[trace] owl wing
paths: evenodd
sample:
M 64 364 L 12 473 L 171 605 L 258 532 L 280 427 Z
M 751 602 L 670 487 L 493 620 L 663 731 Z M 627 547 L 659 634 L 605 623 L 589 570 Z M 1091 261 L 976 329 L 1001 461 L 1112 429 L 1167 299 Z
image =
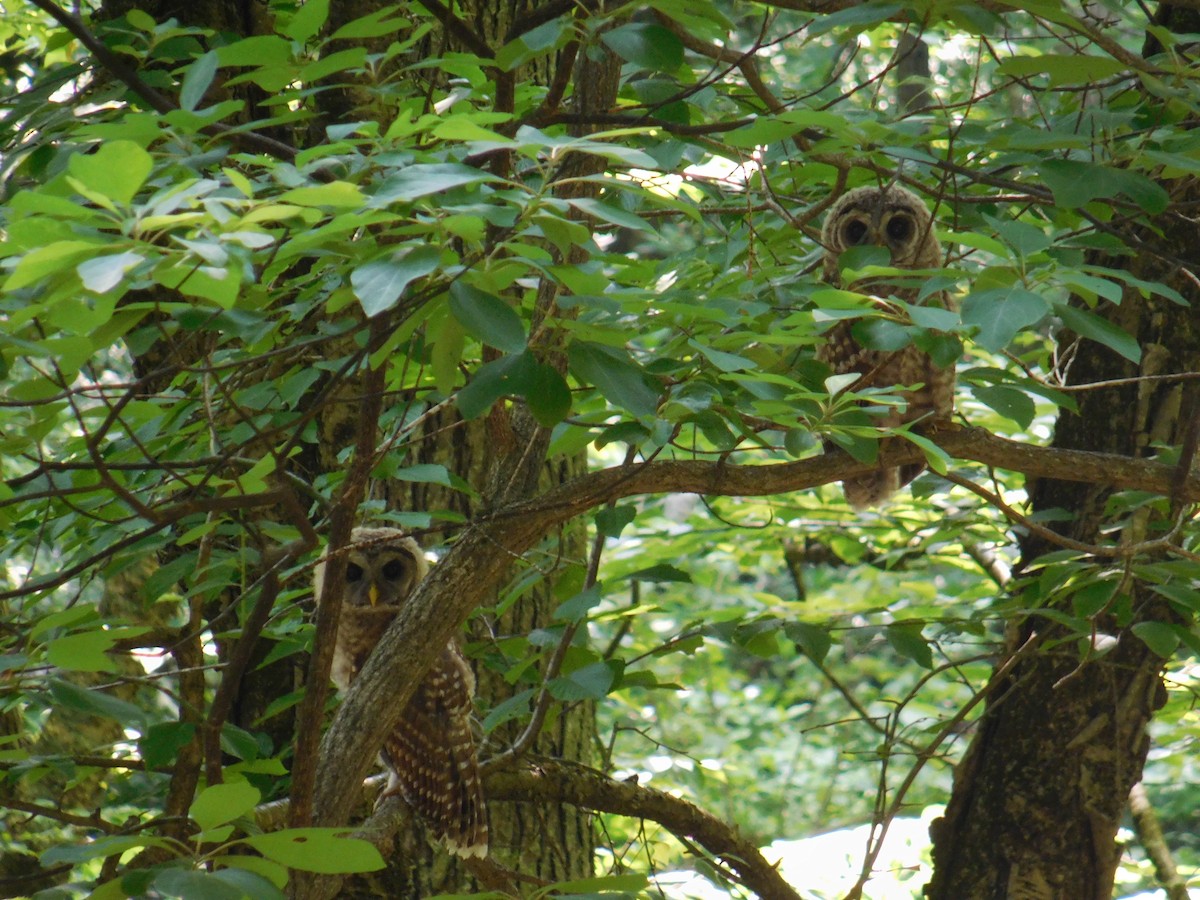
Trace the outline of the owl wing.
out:
M 462 857 L 483 857 L 487 855 L 488 829 L 474 736 L 471 729 L 473 675 L 453 644 L 447 647 L 406 708 L 395 729 L 385 742 L 381 756 L 390 773 L 384 796 L 400 793 L 451 852 Z
M 844 320 L 834 325 L 827 333 L 825 343 L 818 348 L 817 359 L 828 364 L 835 374 L 859 373 L 864 381 L 859 387 L 922 384 L 917 390 L 905 392 L 906 408 L 893 408 L 876 421 L 880 427 L 893 427 L 920 419 L 947 420 L 952 416 L 955 375 L 953 366 L 943 369 L 936 366 L 927 354 L 911 344 L 897 351 L 881 351 L 862 347 L 852 335 L 852 321 Z M 909 483 L 926 468 L 921 462 L 895 468 L 881 469 L 866 475 L 843 481 L 843 488 L 848 502 L 856 511 L 877 505 L 901 487 Z

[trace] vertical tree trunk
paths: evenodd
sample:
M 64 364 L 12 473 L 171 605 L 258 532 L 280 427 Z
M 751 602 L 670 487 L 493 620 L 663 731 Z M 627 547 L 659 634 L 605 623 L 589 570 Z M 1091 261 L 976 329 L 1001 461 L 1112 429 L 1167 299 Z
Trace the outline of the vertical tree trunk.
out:
M 1013 631 L 1002 666 L 989 688 L 987 709 L 957 774 L 951 802 L 933 830 L 935 875 L 926 893 L 933 900 L 968 900 L 997 897 L 1109 900 L 1119 856 L 1115 836 L 1131 788 L 1139 781 L 1149 746 L 1146 725 L 1165 699 L 1161 673 L 1164 662 L 1133 631 L 1139 624 L 1180 622 L 1172 608 L 1139 574 L 1138 567 L 1162 559 L 1160 550 L 1126 556 L 1079 554 L 1113 582 L 1112 598 L 1088 620 L 1095 631 L 1090 640 L 1043 616 L 1031 615 Z M 1198 410 L 1195 382 L 1169 376 L 1200 371 L 1200 292 L 1174 261 L 1183 253 L 1195 265 L 1195 224 L 1170 213 L 1132 235 L 1141 252 L 1120 259 L 1093 257 L 1095 264 L 1126 268 L 1136 277 L 1169 285 L 1189 301 L 1187 306 L 1129 288 L 1119 305 L 1107 304 L 1097 311 L 1141 344 L 1141 361 L 1136 365 L 1096 342 L 1063 334 L 1059 356 L 1070 355 L 1069 383 L 1118 382 L 1076 394 L 1078 413 L 1062 410 L 1057 421 L 1054 446 L 1145 457 L 1165 446 L 1182 447 L 1181 473 L 1191 469 Z M 1033 512 L 1047 515 L 1057 532 L 1082 544 L 1112 543 L 1113 528 L 1125 548 L 1166 535 L 1180 510 L 1149 506 L 1114 512 L 1111 490 L 1092 485 L 1044 481 L 1031 485 Z M 1027 533 L 1022 544 L 1022 571 L 1044 574 L 1042 556 L 1058 548 L 1048 536 Z M 1164 184 L 1176 206 L 1200 199 L 1195 181 Z M 1076 615 L 1070 599 L 1052 593 L 1042 601 L 1068 615 Z M 1047 590 L 1044 582 L 1027 586 L 1030 599 Z
M 527 493 L 559 483 L 583 471 L 583 456 L 543 463 L 549 435 L 522 408 L 499 405 L 486 419 L 463 423 L 446 414 L 427 423 L 425 440 L 416 443 L 407 463 L 438 462 L 473 487 L 485 508 L 496 491 Z M 492 856 L 500 865 L 547 882 L 591 875 L 594 841 L 590 815 L 572 805 L 496 803 L 490 807 Z M 346 881 L 339 897 L 421 897 L 476 888 L 460 861 L 430 847 L 416 822 L 411 829 L 397 837 L 387 871 Z M 291 461 L 307 481 L 342 468 L 339 453 L 355 441 L 361 386 L 352 378 L 336 388 L 317 417 L 319 445 L 305 447 Z M 153 0 L 135 4 L 159 21 L 174 16 L 181 24 L 212 28 L 236 35 L 270 33 L 273 23 L 263 20 L 258 4 L 225 2 L 189 4 Z M 537 628 L 552 627 L 552 613 L 560 601 L 551 591 L 562 570 L 548 565 L 546 576 L 494 621 L 473 625 L 473 636 L 483 645 L 494 635 L 524 635 Z M 530 752 L 586 763 L 590 762 L 595 710 L 588 704 L 578 704 L 551 717 Z M 249 668 L 231 712 L 231 722 L 260 731 L 259 717 L 270 702 L 295 688 L 292 660 L 259 670 L 256 660 Z M 514 25 L 544 4 L 522 0 L 474 0 L 456 4 L 458 19 L 494 52 L 503 44 Z M 465 494 L 426 484 L 392 480 L 371 485 L 370 494 L 389 510 L 422 511 L 449 509 L 466 518 L 478 511 Z M 376 107 L 378 96 L 350 85 L 324 92 L 320 99 L 324 126 L 367 115 L 385 124 L 393 111 Z M 601 51 L 595 60 L 580 57 L 587 88 L 575 102 L 606 110 L 616 97 L 616 65 Z M 572 53 L 559 60 L 542 56 L 520 73 L 496 73 L 496 108 L 510 112 L 514 79 L 550 80 L 556 62 L 572 67 L 576 60 Z M 164 338 L 137 361 L 144 373 L 170 360 L 190 363 L 203 357 L 204 349 Z M 516 689 L 497 671 L 478 665 L 479 698 L 486 709 L 512 695 Z M 582 564 L 587 554 L 583 529 L 565 529 L 548 555 L 569 564 Z M 432 57 L 460 49 L 461 29 L 448 27 L 427 37 L 423 53 Z M 386 5 L 380 0 L 332 5 L 330 29 Z M 488 737 L 487 752 L 501 752 L 513 742 L 523 723 L 511 722 Z M 105 14 L 116 17 L 134 6 L 124 0 L 107 0 Z M 569 159 L 563 164 L 587 168 L 587 158 Z M 293 726 L 292 716 L 275 718 L 274 725 Z M 436 69 L 422 68 L 419 77 L 436 79 Z M 553 292 L 547 292 L 544 315 L 553 308 Z M 487 58 L 477 45 L 465 49 Z M 336 348 L 326 345 L 325 355 L 336 355 Z M 278 735 L 277 748 L 289 736 Z

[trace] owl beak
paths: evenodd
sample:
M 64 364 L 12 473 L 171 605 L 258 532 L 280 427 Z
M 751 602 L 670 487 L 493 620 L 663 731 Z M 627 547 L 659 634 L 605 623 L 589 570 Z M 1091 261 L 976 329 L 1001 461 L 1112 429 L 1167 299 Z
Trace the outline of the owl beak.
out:
M 378 588 L 373 582 L 369 588 L 368 592 L 369 602 L 372 607 L 376 607 L 379 597 L 379 593 Z

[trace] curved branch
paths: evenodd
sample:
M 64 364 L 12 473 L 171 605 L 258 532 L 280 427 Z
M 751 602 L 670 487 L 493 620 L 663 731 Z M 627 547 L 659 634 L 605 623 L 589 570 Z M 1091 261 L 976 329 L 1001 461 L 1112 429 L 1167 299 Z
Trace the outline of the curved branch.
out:
M 485 775 L 485 793 L 490 801 L 564 803 L 594 811 L 657 822 L 686 843 L 695 842 L 717 858 L 721 859 L 743 884 L 765 900 L 798 900 L 799 895 L 766 859 L 752 841 L 737 834 L 737 829 L 688 801 L 632 781 L 618 781 L 590 768 L 558 761 L 541 759 L 518 767 L 494 770 Z M 369 841 L 382 850 L 392 846 L 395 833 L 408 826 L 412 813 L 400 797 L 391 797 L 378 804 L 373 812 L 353 833 L 354 837 Z M 289 800 L 282 800 L 260 805 L 253 814 L 257 825 L 268 832 L 286 826 Z M 382 775 L 365 780 L 353 799 L 357 806 L 370 808 L 384 782 Z M 329 879 L 325 892 L 337 885 Z
M 525 768 L 495 772 L 486 779 L 486 791 L 490 800 L 536 801 L 566 803 L 596 811 L 652 820 L 662 825 L 674 834 L 694 841 L 719 858 L 735 872 L 742 883 L 764 900 L 799 900 L 799 895 L 783 878 L 779 871 L 763 857 L 753 842 L 739 835 L 734 828 L 684 799 L 629 781 L 617 781 L 592 770 L 555 761 L 541 760 Z

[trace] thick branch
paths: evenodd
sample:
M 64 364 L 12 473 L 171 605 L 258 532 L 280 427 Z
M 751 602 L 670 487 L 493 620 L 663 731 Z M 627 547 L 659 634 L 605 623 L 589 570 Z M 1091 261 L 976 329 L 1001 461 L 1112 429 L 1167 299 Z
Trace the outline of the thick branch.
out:
M 496 800 L 563 802 L 597 811 L 650 820 L 661 824 L 677 836 L 693 840 L 729 866 L 744 884 L 764 900 L 798 900 L 799 895 L 782 877 L 778 870 L 764 859 L 753 842 L 737 834 L 734 828 L 687 801 L 664 792 L 629 782 L 616 781 L 594 771 L 553 761 L 539 761 L 527 768 L 497 772 L 487 777 L 486 788 L 489 798 Z
M 765 465 L 728 465 L 720 461 L 660 461 L 599 471 L 582 477 L 531 500 L 498 512 L 496 517 L 527 516 L 569 507 L 573 516 L 611 500 L 634 495 L 679 492 L 727 496 L 762 496 L 794 492 L 872 472 L 877 466 L 858 462 L 839 452 L 789 463 Z M 932 435 L 930 439 L 950 456 L 1036 477 L 1094 484 L 1117 489 L 1138 489 L 1170 497 L 1176 490 L 1185 502 L 1200 502 L 1200 473 L 1179 481 L 1177 468 L 1146 459 L 1029 445 L 999 437 L 979 428 L 965 428 Z M 925 460 L 923 452 L 913 444 L 897 440 L 885 443 L 880 452 L 879 466 L 893 466 Z
M 591 810 L 656 822 L 681 839 L 691 840 L 725 863 L 735 873 L 740 882 L 765 900 L 797 900 L 798 894 L 764 858 L 753 842 L 737 834 L 736 828 L 685 800 L 631 781 L 617 781 L 591 769 L 558 761 L 538 760 L 525 766 L 490 771 L 485 777 L 485 793 L 492 801 L 564 803 Z M 373 843 L 383 852 L 392 845 L 396 831 L 404 827 L 411 815 L 407 805 L 397 796 L 381 802 L 371 816 L 352 835 Z M 287 800 L 260 805 L 255 812 L 256 825 L 266 831 L 282 828 L 287 817 Z M 354 800 L 357 807 L 370 807 L 383 785 L 382 776 L 368 779 Z

